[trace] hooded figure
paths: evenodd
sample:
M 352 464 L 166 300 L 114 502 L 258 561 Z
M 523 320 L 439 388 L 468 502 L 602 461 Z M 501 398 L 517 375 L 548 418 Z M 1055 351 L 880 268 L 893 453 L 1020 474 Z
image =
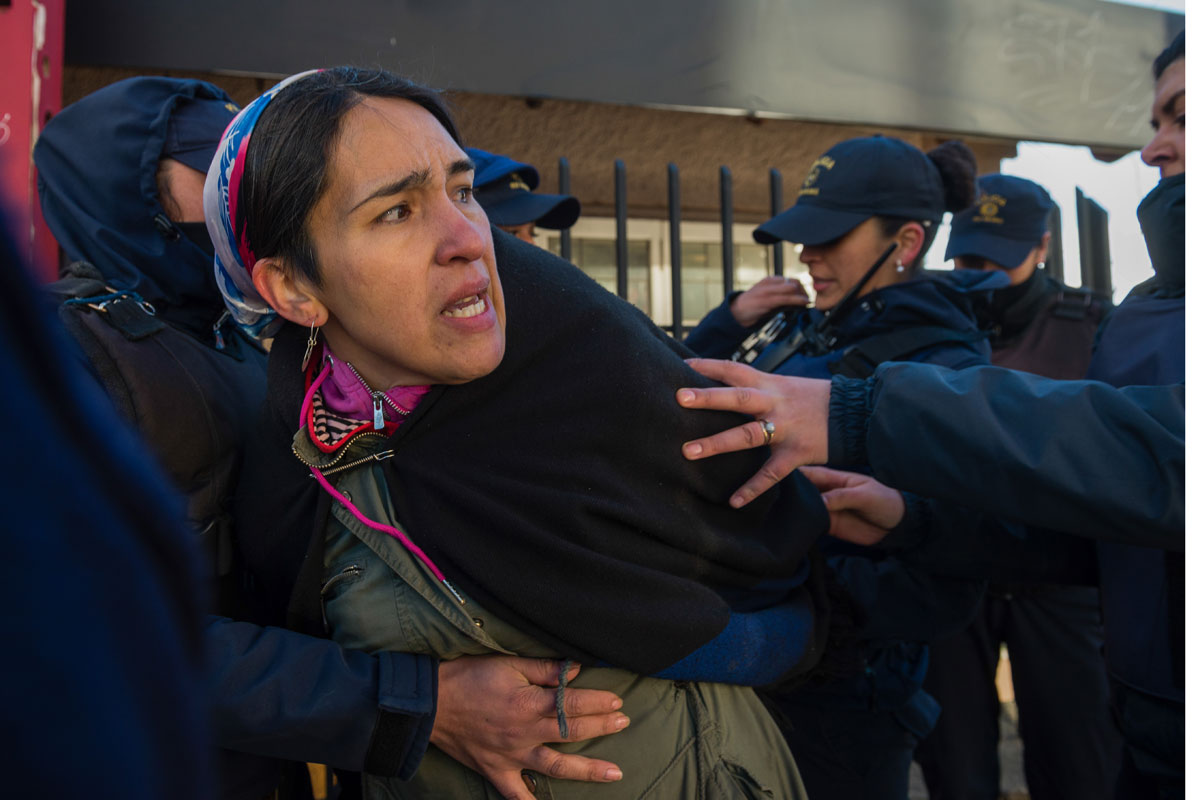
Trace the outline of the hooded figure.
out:
M 167 158 L 198 172 L 200 184 L 221 134 L 238 109 L 227 94 L 208 82 L 160 77 L 137 77 L 114 83 L 68 106 L 48 123 L 33 151 L 43 213 L 49 227 L 70 261 L 84 260 L 95 266 L 110 287 L 134 291 L 155 308 L 158 316 L 210 344 L 225 309 L 213 275 L 213 254 L 201 213 L 187 221 L 168 211 L 160 194 L 160 162 Z

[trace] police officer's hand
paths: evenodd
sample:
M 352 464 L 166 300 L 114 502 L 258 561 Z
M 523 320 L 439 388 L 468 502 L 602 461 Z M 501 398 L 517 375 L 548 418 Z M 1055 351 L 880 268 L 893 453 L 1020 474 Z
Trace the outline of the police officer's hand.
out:
M 618 711 L 622 702 L 618 695 L 602 690 L 566 689 L 565 700 L 569 734 L 565 740 L 559 734 L 555 701 L 560 661 L 503 656 L 468 656 L 439 664 L 437 709 L 430 741 L 452 757 L 486 777 L 507 800 L 534 800 L 520 772 L 525 769 L 562 779 L 601 782 L 619 781 L 623 775 L 616 764 L 580 756 L 564 754 L 544 745 L 548 742 L 578 741 L 617 732 L 628 726 L 629 718 Z M 576 663 L 567 678 L 574 679 L 580 668 Z
M 830 515 L 830 535 L 855 544 L 868 546 L 876 544 L 901 522 L 905 513 L 905 502 L 899 492 L 866 475 L 820 467 L 801 467 L 800 471 L 821 491 L 823 500 Z
M 726 388 L 684 388 L 677 391 L 677 402 L 687 408 L 738 411 L 756 419 L 714 435 L 685 443 L 682 450 L 686 459 L 695 460 L 719 454 L 762 446 L 767 442 L 763 422 L 770 421 L 775 429 L 770 441 L 771 455 L 760 470 L 730 497 L 730 505 L 740 507 L 756 498 L 799 466 L 809 464 L 824 464 L 828 459 L 828 422 L 831 385 L 829 381 L 776 375 L 762 372 L 748 365 L 717 359 L 689 359 L 688 364 L 699 373 L 730 385 Z
M 809 299 L 799 279 L 770 275 L 735 297 L 730 303 L 730 311 L 737 322 L 744 327 L 749 327 L 759 322 L 771 312 L 787 307 L 802 307 L 808 305 Z

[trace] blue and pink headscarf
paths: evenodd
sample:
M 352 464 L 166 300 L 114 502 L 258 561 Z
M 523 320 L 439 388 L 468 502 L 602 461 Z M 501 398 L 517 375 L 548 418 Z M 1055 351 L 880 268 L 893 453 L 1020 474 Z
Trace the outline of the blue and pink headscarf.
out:
M 237 202 L 251 134 L 264 109 L 280 91 L 294 82 L 319 71 L 308 70 L 288 77 L 260 96 L 240 111 L 226 129 L 209 169 L 204 188 L 204 206 L 207 228 L 215 246 L 215 276 L 217 285 L 234 320 L 246 333 L 260 339 L 273 337 L 283 322 L 257 291 L 252 280 L 252 271 L 258 259 L 243 236 L 236 235 Z

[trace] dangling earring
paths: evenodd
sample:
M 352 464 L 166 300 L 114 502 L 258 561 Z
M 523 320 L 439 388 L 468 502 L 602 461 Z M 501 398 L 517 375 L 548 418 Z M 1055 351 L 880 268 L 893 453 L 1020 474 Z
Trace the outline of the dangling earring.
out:
M 317 342 L 315 319 L 310 324 L 310 332 L 305 351 L 303 357 L 301 367 L 302 371 L 306 370 Z
M 896 263 L 896 273 L 903 273 L 906 268 L 902 261 L 898 260 Z

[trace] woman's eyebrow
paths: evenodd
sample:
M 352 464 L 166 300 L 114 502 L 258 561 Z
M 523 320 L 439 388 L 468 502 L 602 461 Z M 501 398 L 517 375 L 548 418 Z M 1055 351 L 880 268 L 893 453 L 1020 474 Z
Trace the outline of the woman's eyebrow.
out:
M 474 163 L 468 158 L 466 159 L 461 159 L 451 163 L 447 168 L 447 172 L 448 176 L 453 176 L 468 172 L 474 171 L 476 167 Z
M 352 207 L 348 213 L 352 213 L 365 204 L 375 199 L 394 195 L 428 184 L 431 178 L 431 173 L 429 169 L 415 170 L 402 178 L 379 187 Z

